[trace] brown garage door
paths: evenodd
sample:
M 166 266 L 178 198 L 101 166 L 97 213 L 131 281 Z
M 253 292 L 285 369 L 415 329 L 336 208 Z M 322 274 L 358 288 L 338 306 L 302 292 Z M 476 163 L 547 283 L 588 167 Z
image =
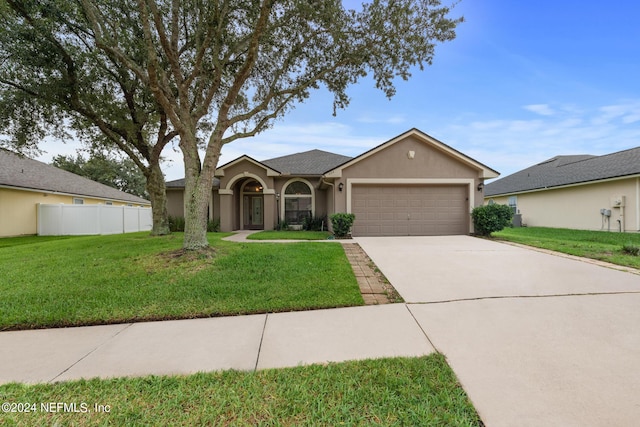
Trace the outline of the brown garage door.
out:
M 463 185 L 352 185 L 352 211 L 356 216 L 352 232 L 354 236 L 430 235 L 448 235 L 467 234 L 469 230 L 468 186 Z

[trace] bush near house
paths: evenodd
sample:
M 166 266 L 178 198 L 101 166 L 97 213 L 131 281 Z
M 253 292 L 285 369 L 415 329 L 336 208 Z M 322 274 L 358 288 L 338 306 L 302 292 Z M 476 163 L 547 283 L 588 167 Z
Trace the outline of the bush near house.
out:
M 182 217 L 176 217 L 170 216 L 168 217 L 170 232 L 184 232 L 185 224 L 185 219 Z M 207 232 L 220 232 L 220 220 L 219 218 L 215 220 L 207 220 Z
M 182 217 L 177 217 L 169 216 L 168 218 L 170 231 L 173 232 L 182 232 L 184 231 L 185 223 L 185 219 Z
M 490 236 L 491 233 L 500 231 L 510 225 L 513 215 L 513 209 L 507 205 L 493 204 L 475 207 L 472 212 L 472 217 L 474 224 L 475 234 L 483 236 Z
M 327 221 L 327 216 L 308 216 L 303 219 L 302 229 L 308 231 L 323 231 L 327 230 L 328 226 Z
M 347 237 L 349 234 L 352 226 L 355 219 L 355 215 L 351 213 L 337 213 L 330 216 L 332 224 L 333 231 L 336 237 L 341 238 Z

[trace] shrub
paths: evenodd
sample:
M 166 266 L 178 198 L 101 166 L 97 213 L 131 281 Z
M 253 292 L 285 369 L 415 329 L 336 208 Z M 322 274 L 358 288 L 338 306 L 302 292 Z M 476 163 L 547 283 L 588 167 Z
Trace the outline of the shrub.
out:
M 170 216 L 168 217 L 170 232 L 184 232 L 185 226 L 185 221 L 184 217 L 180 217 L 178 216 L 174 217 Z M 219 232 L 220 228 L 220 219 L 214 220 L 207 220 L 207 232 Z
M 319 216 L 317 217 L 309 216 L 304 218 L 302 226 L 302 230 L 313 231 L 323 231 L 327 229 L 327 220 L 326 216 Z
M 169 216 L 168 218 L 170 231 L 173 232 L 183 232 L 185 227 L 185 219 L 182 217 L 177 217 Z
M 355 215 L 350 213 L 337 213 L 330 216 L 330 219 L 332 224 L 333 232 L 337 238 L 341 238 L 346 237 L 349 233 L 355 219 Z
M 213 220 L 208 220 L 207 223 L 207 231 L 210 232 L 219 232 L 220 230 L 220 218 Z
M 283 219 L 278 224 L 277 223 L 275 228 L 276 230 L 277 231 L 286 231 L 290 229 L 290 228 L 289 224 L 287 220 Z
M 494 204 L 475 207 L 472 212 L 472 217 L 474 224 L 475 234 L 483 236 L 490 236 L 492 232 L 497 232 L 510 225 L 513 216 L 513 212 L 512 208 L 506 205 Z
M 622 252 L 629 255 L 638 256 L 640 255 L 640 246 L 635 245 L 631 243 L 628 243 L 622 246 Z

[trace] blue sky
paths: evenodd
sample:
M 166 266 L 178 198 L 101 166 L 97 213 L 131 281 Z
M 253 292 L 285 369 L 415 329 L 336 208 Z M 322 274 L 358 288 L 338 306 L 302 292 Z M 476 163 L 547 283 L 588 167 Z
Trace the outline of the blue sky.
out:
M 463 15 L 466 21 L 458 27 L 456 40 L 438 46 L 433 65 L 414 72 L 410 81 L 397 81 L 397 95 L 390 101 L 366 78 L 348 91 L 352 99 L 349 108 L 332 115 L 332 95 L 321 89 L 285 117 L 275 122 L 272 128 L 253 138 L 234 142 L 223 149 L 221 165 L 245 153 L 260 160 L 317 148 L 346 155 L 355 156 L 411 128 L 415 127 L 500 172 L 502 177 L 559 154 L 604 154 L 640 146 L 640 3 L 630 0 L 620 0 L 610 3 L 592 0 L 540 0 L 533 2 L 506 0 L 462 0 L 453 10 L 453 16 Z M 163 166 L 168 181 L 183 177 L 182 162 L 177 145 L 165 155 L 172 160 Z M 54 148 L 44 147 L 51 156 Z

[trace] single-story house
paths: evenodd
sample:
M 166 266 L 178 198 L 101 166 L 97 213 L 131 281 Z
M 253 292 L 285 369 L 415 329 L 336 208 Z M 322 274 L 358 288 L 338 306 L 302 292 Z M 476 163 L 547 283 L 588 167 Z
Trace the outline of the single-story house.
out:
M 573 155 L 557 156 L 508 176 L 487 184 L 485 188 L 485 199 L 487 203 L 509 204 L 521 217 L 522 223 L 528 226 L 537 226 L 592 230 L 625 231 L 640 231 L 640 147 L 600 156 L 588 155 Z
M 221 231 L 249 229 L 271 230 L 284 221 L 291 226 L 301 226 L 303 219 L 308 216 L 321 217 L 340 212 L 354 213 L 356 217 L 352 231 L 353 236 L 421 235 L 467 234 L 473 231 L 470 210 L 483 203 L 483 184 L 485 179 L 498 177 L 497 172 L 417 129 L 411 129 L 354 158 L 319 150 L 313 150 L 261 161 L 244 155 L 217 168 L 209 205 L 209 219 L 219 219 Z M 183 216 L 184 179 L 167 182 L 168 211 L 171 216 Z
M 101 204 L 119 206 L 135 206 L 150 207 L 149 201 L 55 167 L 14 153 L 4 149 L 0 149 L 0 237 L 37 234 L 37 204 Z

